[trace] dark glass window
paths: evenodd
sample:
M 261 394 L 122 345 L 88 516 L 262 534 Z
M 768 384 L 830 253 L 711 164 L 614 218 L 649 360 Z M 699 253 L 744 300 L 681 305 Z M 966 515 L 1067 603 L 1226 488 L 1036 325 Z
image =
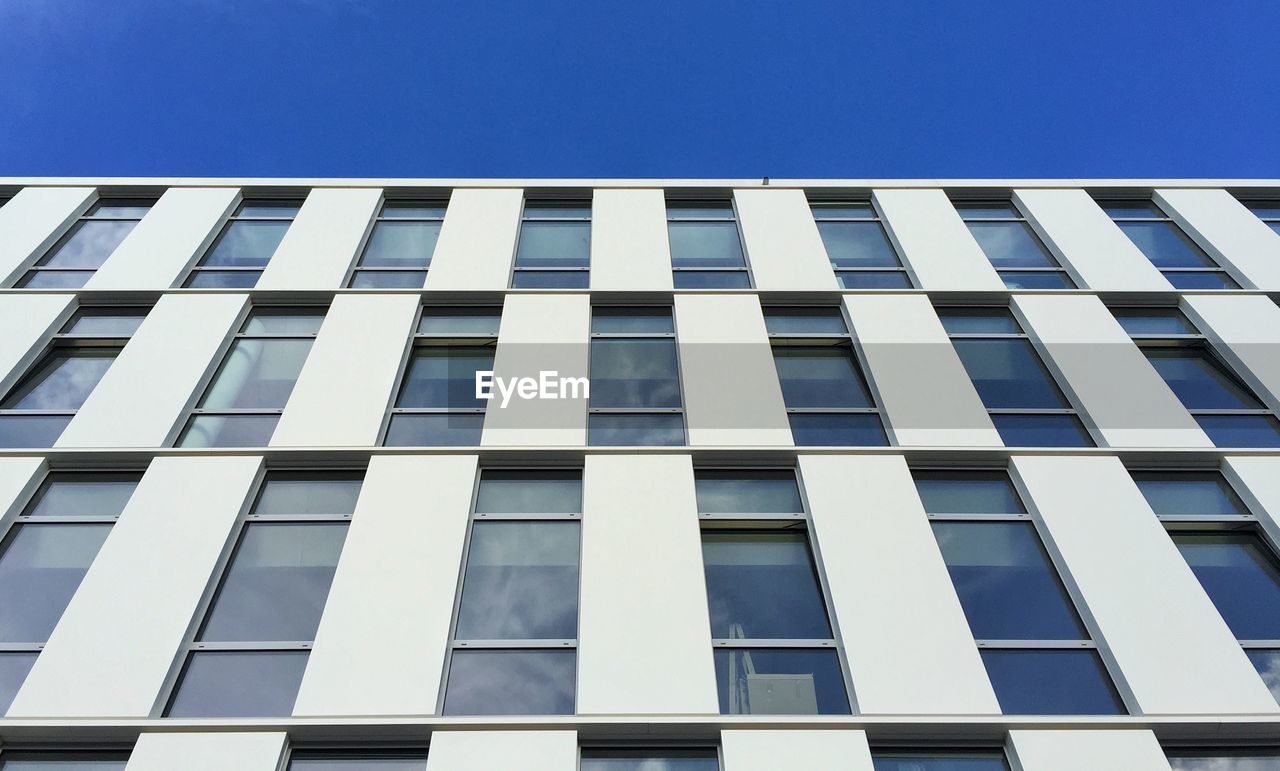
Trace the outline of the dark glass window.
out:
M 584 288 L 588 285 L 591 227 L 591 200 L 526 200 L 525 202 L 511 284 L 514 288 Z
M 301 207 L 301 201 L 280 199 L 245 200 L 228 220 L 212 245 L 189 275 L 184 286 L 196 288 L 249 288 L 253 287 L 279 245 Z
M 803 507 L 794 472 L 790 470 L 735 470 L 697 469 L 695 473 L 697 507 L 700 513 L 744 513 L 803 514 Z
M 82 288 L 149 210 L 153 202 L 149 200 L 102 199 L 90 208 L 19 281 L 18 286 L 33 288 Z
M 1009 771 L 1003 752 L 997 751 L 982 752 L 968 751 L 873 751 L 873 771 Z
M 422 751 L 384 750 L 375 751 L 341 750 L 309 751 L 299 750 L 291 753 L 288 771 L 426 771 L 426 753 Z
M 1272 771 L 1280 767 L 1280 749 L 1259 748 L 1255 749 L 1178 750 L 1168 750 L 1167 755 L 1172 771 Z
M 878 214 L 870 202 L 844 201 L 811 201 L 811 210 L 840 287 L 854 289 L 908 288 L 912 283 L 893 246 Z
M 4 750 L 0 755 L 0 771 L 125 771 L 129 756 L 129 752 L 75 751 L 26 751 Z
M 728 199 L 692 200 L 667 198 L 668 233 L 673 269 L 673 280 L 676 288 L 746 288 L 750 286 L 750 277 L 732 202 Z
M 1101 200 L 1099 204 L 1138 248 L 1176 289 L 1209 289 L 1238 288 L 1239 286 L 1223 268 L 1215 262 L 1161 209 L 1149 200 Z
M 1043 289 L 1074 288 L 1074 284 L 1035 233 L 1019 209 L 1009 201 L 984 202 L 978 201 L 955 202 L 956 208 L 976 241 L 1008 288 L 1025 289 Z
M 388 200 L 382 206 L 359 261 L 351 277 L 350 286 L 354 288 L 422 288 L 440 232 L 448 201 L 422 200 Z
M 590 391 L 588 425 L 588 444 L 597 446 L 620 445 L 684 445 L 685 439 L 677 346 L 670 309 L 616 306 L 593 308 L 592 333 L 590 347 Z
M 653 750 L 631 749 L 582 749 L 579 771 L 719 771 L 718 753 L 713 749 L 671 749 Z

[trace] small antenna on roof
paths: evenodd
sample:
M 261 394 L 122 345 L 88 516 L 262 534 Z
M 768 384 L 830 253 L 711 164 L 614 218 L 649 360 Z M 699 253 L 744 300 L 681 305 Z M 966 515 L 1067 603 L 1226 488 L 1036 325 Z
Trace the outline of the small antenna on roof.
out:
M 763 180 L 762 181 L 763 185 L 768 186 L 770 183 L 770 178 L 766 176 L 761 179 Z

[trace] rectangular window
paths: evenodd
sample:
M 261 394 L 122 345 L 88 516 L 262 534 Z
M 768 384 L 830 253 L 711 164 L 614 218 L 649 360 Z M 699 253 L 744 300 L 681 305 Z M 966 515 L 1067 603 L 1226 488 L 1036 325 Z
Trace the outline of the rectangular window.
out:
M 1147 199 L 1100 199 L 1098 203 L 1117 225 L 1176 289 L 1220 289 L 1239 288 L 1239 284 L 1153 202 Z
M 267 446 L 308 355 L 325 315 L 325 308 L 254 308 L 235 337 L 231 347 L 191 416 L 177 443 L 179 447 L 262 447 Z
M 383 442 L 383 446 L 479 446 L 487 401 L 476 397 L 476 371 L 492 371 L 501 316 L 500 307 L 428 307 L 423 310 L 418 323 L 410 356 L 390 418 Z
M 562 289 L 587 288 L 589 279 L 590 240 L 591 236 L 591 201 L 587 199 L 578 200 L 558 199 L 525 199 L 520 231 L 511 284 L 512 288 L 549 288 Z
M 1094 444 L 1072 406 L 1054 380 L 1030 340 L 1007 307 L 960 307 L 937 307 L 937 313 L 1004 444 L 1013 447 L 1090 447 Z
M 1274 231 L 1280 235 L 1280 199 L 1246 199 L 1241 202 Z
M 291 752 L 287 771 L 426 771 L 426 754 L 425 750 L 407 749 L 385 750 L 312 750 L 300 749 Z
M 251 510 L 242 523 L 235 548 L 189 652 L 165 714 L 172 717 L 246 717 L 290 715 L 334 575 L 362 481 L 361 473 L 326 472 L 322 473 L 275 472 L 268 475 Z
M 713 748 L 688 748 L 656 749 L 630 748 L 582 748 L 579 771 L 718 771 L 720 767 L 717 750 Z
M 1120 324 L 1130 335 L 1156 371 L 1196 420 L 1201 428 L 1218 447 L 1280 447 L 1280 423 L 1274 414 L 1216 353 L 1209 342 L 1180 310 L 1170 307 L 1132 307 L 1112 309 Z
M 35 264 L 20 280 L 16 286 L 31 288 L 80 288 L 88 281 L 149 210 L 155 201 L 134 199 L 102 199 L 93 205 Z
M 27 751 L 5 749 L 0 752 L 0 771 L 125 771 L 130 753 L 125 751 Z
M 0 448 L 46 448 L 52 446 L 104 375 L 146 315 L 148 309 L 129 306 L 82 306 L 51 339 L 46 352 L 0 401 Z
M 483 470 L 477 491 L 451 648 L 444 702 L 444 715 L 567 715 L 575 712 L 581 501 L 581 471 Z
M 1272 771 L 1280 767 L 1280 748 L 1223 748 L 1219 749 L 1171 749 L 1167 751 L 1167 757 L 1172 771 Z
M 593 307 L 589 362 L 590 391 L 588 423 L 588 444 L 595 446 L 677 446 L 686 444 L 678 352 L 671 309 L 627 306 Z
M 61 473 L 50 474 L 26 508 L 19 515 L 0 542 L 0 595 L 6 598 L 0 605 L 0 714 L 9 706 L 139 481 L 138 473 Z
M 873 771 L 1008 771 L 1009 767 L 1002 751 L 946 750 L 932 749 L 928 751 L 894 750 L 873 750 Z
M 1013 289 L 1075 289 L 1075 284 L 1032 229 L 1025 216 L 1012 201 L 955 201 L 954 205 L 971 233 L 1008 288 Z
M 300 209 L 303 201 L 288 199 L 252 199 L 243 201 L 228 220 L 210 248 L 189 275 L 184 286 L 194 288 L 250 288 L 254 286 Z
M 395 199 L 383 203 L 349 283 L 351 288 L 401 288 L 422 289 L 426 276 L 441 229 L 448 202 L 444 200 L 409 200 Z
M 752 286 L 732 199 L 681 199 L 668 197 L 666 204 L 674 286 L 678 289 L 706 289 L 749 288 Z
M 949 573 L 1004 714 L 1121 714 L 1126 713 L 1088 631 L 1043 545 L 1035 525 L 1004 472 L 916 470 L 913 475 Z
M 859 201 L 811 200 L 811 210 L 833 269 L 841 287 L 849 289 L 888 289 L 911 288 L 912 282 L 890 240 L 879 215 L 869 200 Z

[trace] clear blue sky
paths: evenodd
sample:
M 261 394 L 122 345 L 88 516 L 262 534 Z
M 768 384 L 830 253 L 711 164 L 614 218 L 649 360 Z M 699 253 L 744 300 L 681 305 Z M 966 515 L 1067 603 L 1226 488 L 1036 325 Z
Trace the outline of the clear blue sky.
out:
M 1280 177 L 1280 1 L 1088 0 L 996 2 L 969 0 L 614 2 L 610 0 L 3 0 L 0 4 L 0 175 L 688 177 Z

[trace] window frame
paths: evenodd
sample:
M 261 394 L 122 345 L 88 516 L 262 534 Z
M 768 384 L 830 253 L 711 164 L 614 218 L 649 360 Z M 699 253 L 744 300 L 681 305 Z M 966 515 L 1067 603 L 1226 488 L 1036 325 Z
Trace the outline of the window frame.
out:
M 578 745 L 575 769 L 581 769 L 583 760 L 592 760 L 585 755 L 597 752 L 613 752 L 659 755 L 663 753 L 688 751 L 708 753 L 709 758 L 714 755 L 719 771 L 724 771 L 724 756 L 723 749 L 719 741 L 699 741 L 690 739 L 686 740 L 640 742 L 633 740 L 608 741 L 604 740 L 580 740 Z
M 873 198 L 821 198 L 810 195 L 807 201 L 816 227 L 825 222 L 877 223 L 898 264 L 898 268 L 882 267 L 844 267 L 835 265 L 835 260 L 827 251 L 824 239 L 823 245 L 838 285 L 842 291 L 899 291 L 917 289 L 918 285 L 912 273 L 907 267 L 883 215 L 876 205 Z M 905 280 L 905 287 L 866 287 L 848 286 L 843 282 L 846 275 L 901 275 Z M 865 207 L 870 214 L 864 217 L 832 216 L 819 214 L 825 209 L 833 209 L 839 207 Z
M 508 285 L 508 290 L 542 290 L 559 291 L 588 289 L 589 285 L 591 240 L 593 236 L 593 201 L 590 196 L 538 197 L 530 198 L 527 194 L 522 200 L 521 210 Z M 585 265 L 575 267 L 520 265 L 520 248 L 526 223 L 558 223 L 586 223 L 588 234 L 588 255 Z M 517 280 L 520 275 L 538 273 L 582 273 L 586 279 L 582 286 L 544 287 L 517 287 Z M 585 216 L 530 215 L 529 209 L 541 207 L 553 208 L 586 208 L 590 213 Z
M 1094 199 L 1096 203 L 1134 246 L 1179 291 L 1219 291 L 1243 288 L 1244 284 L 1217 260 L 1209 252 L 1197 239 L 1170 216 L 1164 207 L 1160 206 L 1152 197 L 1130 196 L 1099 196 Z M 1119 225 L 1129 222 L 1160 222 L 1167 223 L 1185 237 L 1205 258 L 1211 266 L 1191 267 L 1163 267 L 1156 265 L 1152 258 Z M 1231 285 L 1209 289 L 1196 289 L 1179 287 L 1168 274 L 1211 274 L 1224 276 Z M 1150 206 L 1153 212 L 1145 216 L 1134 214 L 1116 216 L 1105 210 L 1107 206 L 1140 204 Z
M 1006 284 L 1006 289 L 1019 292 L 1038 291 L 1067 291 L 1081 288 L 1075 275 L 1058 258 L 1015 199 L 1011 198 L 977 198 L 973 199 L 951 198 L 952 204 L 972 235 L 971 223 L 1020 223 L 1024 225 L 1052 265 L 1051 267 L 997 267 L 975 236 L 975 240 L 993 268 Z M 1005 273 L 1031 273 L 1054 274 L 1062 276 L 1066 282 L 1066 286 L 1050 288 L 1024 288 L 1009 286 Z M 979 206 L 1001 208 L 1007 207 L 1010 212 L 1009 216 L 1000 217 L 985 215 L 966 215 L 966 208 Z
M 34 262 L 30 263 L 13 284 L 14 288 L 26 288 L 29 282 L 41 273 L 89 273 L 84 282 L 76 287 L 58 288 L 68 291 L 83 287 L 100 268 L 68 267 L 47 266 L 43 263 L 55 257 L 68 242 L 78 233 L 85 222 L 133 222 L 135 229 L 159 199 L 145 196 L 138 197 L 118 196 L 98 196 L 83 213 L 76 218 L 50 247 L 41 254 Z M 147 206 L 148 211 L 139 216 L 100 216 L 97 212 L 101 207 L 112 206 L 138 207 Z M 104 263 L 114 252 L 118 245 L 103 258 Z M 134 230 L 132 229 L 122 238 L 121 243 Z
M 203 272 L 232 272 L 255 273 L 259 279 L 278 249 L 278 245 L 262 266 L 206 266 L 206 262 L 216 251 L 235 223 L 242 222 L 286 222 L 290 223 L 281 239 L 283 241 L 305 202 L 306 196 L 273 196 L 266 195 L 242 198 L 231 213 L 222 220 L 217 234 L 195 263 L 189 269 L 183 279 L 181 287 L 200 290 L 223 289 L 227 291 L 244 291 L 256 285 L 256 278 L 253 285 L 235 288 L 221 287 L 191 287 L 192 282 Z M 292 206 L 296 204 L 298 211 L 288 216 L 277 216 L 253 214 L 247 215 L 241 214 L 245 208 L 256 206 Z
M 655 446 L 687 447 L 689 443 L 689 427 L 686 412 L 686 398 L 682 360 L 679 343 L 677 322 L 674 306 L 645 304 L 641 305 L 603 304 L 591 305 L 591 327 L 588 338 L 588 363 L 586 375 L 589 383 L 593 376 L 591 364 L 591 348 L 595 340 L 671 340 L 676 366 L 676 383 L 680 400 L 680 407 L 601 407 L 592 405 L 591 398 L 587 398 L 587 447 L 616 447 L 633 445 L 594 445 L 590 443 L 591 427 L 591 416 L 596 414 L 613 415 L 636 415 L 675 414 L 680 416 L 682 425 L 682 442 L 674 445 L 641 445 Z M 596 332 L 594 321 L 597 309 L 646 311 L 661 310 L 670 315 L 672 331 L 668 332 L 629 331 L 625 332 Z
M 372 220 L 354 263 L 343 286 L 351 289 L 413 291 L 422 288 L 434 257 L 435 246 L 426 257 L 426 264 L 421 267 L 365 266 L 364 262 L 377 230 L 382 223 L 427 223 L 438 222 L 442 228 L 450 198 L 446 195 L 442 197 L 384 198 L 379 204 L 378 211 Z M 355 283 L 362 274 L 375 274 L 377 273 L 421 273 L 424 281 L 416 287 L 354 287 Z M 392 209 L 402 206 L 419 206 L 425 208 L 442 208 L 440 216 L 388 217 L 386 213 L 389 204 Z
M 670 241 L 670 226 L 673 222 L 705 224 L 720 223 L 733 223 L 744 263 L 741 267 L 693 266 L 677 266 L 675 256 L 671 254 L 671 267 L 675 291 L 733 291 L 756 290 L 756 285 L 734 195 L 720 196 L 710 194 L 686 197 L 674 195 L 669 190 L 664 197 L 664 209 L 668 242 Z M 678 279 L 680 273 L 721 273 L 745 274 L 748 283 L 742 287 L 680 287 Z M 723 208 L 727 215 L 723 217 L 695 216 L 681 216 L 672 213 L 681 211 L 679 204 L 705 204 L 709 207 L 720 208 L 727 202 L 728 206 Z M 671 205 L 673 201 L 678 204 L 674 210 Z

